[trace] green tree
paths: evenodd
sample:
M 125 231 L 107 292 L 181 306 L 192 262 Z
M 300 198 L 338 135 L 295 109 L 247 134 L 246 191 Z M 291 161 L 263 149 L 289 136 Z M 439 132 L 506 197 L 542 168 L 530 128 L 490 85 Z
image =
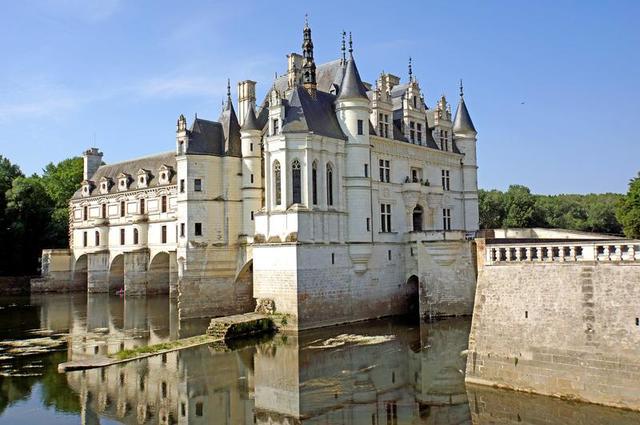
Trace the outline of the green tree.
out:
M 531 193 L 528 187 L 520 185 L 511 185 L 506 193 L 506 214 L 505 219 L 502 224 L 506 227 L 520 228 L 531 227 L 535 225 L 535 198 Z
M 49 197 L 53 203 L 53 209 L 50 226 L 49 233 L 51 237 L 51 248 L 60 248 L 67 247 L 69 214 L 68 205 L 70 199 L 81 184 L 83 177 L 83 159 L 79 157 L 75 157 L 66 159 L 57 164 L 49 163 L 43 171 L 42 180 L 43 185 Z
M 12 237 L 12 248 L 8 255 L 9 263 L 5 265 L 7 271 L 11 274 L 24 274 L 37 272 L 38 262 L 42 249 L 51 241 L 50 226 L 50 221 L 53 208 L 53 202 L 47 193 L 40 177 L 34 175 L 30 177 L 18 177 L 13 180 L 11 189 L 6 194 L 7 205 L 6 210 L 6 217 L 9 221 L 8 230 Z
M 7 158 L 0 156 L 0 241 L 3 241 L 0 245 L 0 275 L 5 274 L 11 263 L 10 259 L 13 251 L 13 247 L 10 241 L 14 240 L 11 230 L 11 220 L 7 217 L 6 210 L 7 201 L 6 200 L 6 192 L 12 187 L 12 183 L 15 178 L 24 176 L 18 166 L 11 163 Z
M 628 192 L 619 203 L 616 212 L 616 217 L 621 224 L 625 235 L 631 238 L 640 238 L 640 172 L 638 176 L 630 180 Z
M 505 217 L 505 207 L 506 201 L 504 192 L 493 190 L 488 191 L 480 189 L 478 194 L 479 198 L 479 206 L 480 228 L 483 229 L 493 229 L 501 227 Z

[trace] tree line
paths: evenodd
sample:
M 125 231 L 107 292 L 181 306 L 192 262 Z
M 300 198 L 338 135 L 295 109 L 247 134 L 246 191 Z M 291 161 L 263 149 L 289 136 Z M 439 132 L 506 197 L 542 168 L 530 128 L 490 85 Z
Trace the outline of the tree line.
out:
M 634 238 L 640 238 L 640 174 L 629 182 L 629 192 L 625 195 L 613 193 L 579 195 L 575 194 L 543 195 L 532 194 L 528 187 L 521 185 L 511 185 L 506 192 L 496 190 L 479 190 L 480 229 L 511 228 L 529 228 L 533 227 L 558 228 L 615 235 L 624 235 Z
M 68 248 L 69 200 L 80 185 L 83 177 L 83 160 L 79 157 L 70 158 L 55 164 L 49 162 L 40 175 L 25 176 L 19 167 L 0 154 L 0 276 L 25 275 L 38 273 L 42 248 Z

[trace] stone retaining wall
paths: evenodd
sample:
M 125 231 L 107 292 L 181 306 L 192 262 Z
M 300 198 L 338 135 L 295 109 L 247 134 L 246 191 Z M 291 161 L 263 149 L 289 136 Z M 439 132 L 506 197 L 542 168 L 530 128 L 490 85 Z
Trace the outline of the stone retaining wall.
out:
M 614 262 L 538 263 L 518 262 L 482 267 L 479 273 L 467 364 L 467 382 L 503 386 L 514 389 L 614 406 L 640 410 L 640 263 Z

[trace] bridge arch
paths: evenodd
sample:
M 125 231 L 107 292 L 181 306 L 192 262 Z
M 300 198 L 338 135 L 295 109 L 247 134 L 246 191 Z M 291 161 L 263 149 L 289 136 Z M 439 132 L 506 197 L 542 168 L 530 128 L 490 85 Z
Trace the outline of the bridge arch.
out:
M 419 313 L 419 299 L 420 285 L 418 276 L 414 274 L 410 276 L 407 280 L 406 285 L 407 313 L 414 317 L 418 317 Z
M 159 252 L 151 259 L 149 268 L 147 274 L 148 279 L 147 294 L 168 294 L 170 287 L 170 254 L 166 252 Z
M 109 292 L 113 293 L 124 288 L 124 254 L 119 254 L 114 257 L 111 263 L 109 270 Z
M 88 258 L 86 254 L 84 254 L 77 258 L 74 264 L 72 278 L 72 285 L 74 289 L 79 289 L 87 291 L 88 287 Z

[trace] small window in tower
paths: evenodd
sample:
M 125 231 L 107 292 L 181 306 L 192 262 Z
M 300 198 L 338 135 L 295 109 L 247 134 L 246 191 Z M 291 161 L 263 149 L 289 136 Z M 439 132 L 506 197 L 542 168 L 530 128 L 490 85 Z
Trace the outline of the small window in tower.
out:
M 388 260 L 391 261 L 392 257 L 392 251 L 390 250 L 388 250 Z
M 185 181 L 186 180 L 182 179 L 180 181 L 180 193 L 184 193 L 185 191 Z
M 133 244 L 136 245 L 139 243 L 139 234 L 138 229 L 134 228 L 133 233 Z
M 195 412 L 196 416 L 201 417 L 203 416 L 203 403 L 201 402 L 197 402 L 195 405 Z
M 357 120 L 357 134 L 359 135 L 363 135 L 363 120 Z
M 202 236 L 202 223 L 195 223 L 195 232 L 194 230 L 195 236 Z
M 253 143 L 250 143 L 249 148 L 250 146 L 250 151 L 253 152 Z
M 370 219 L 368 216 L 366 219 L 366 229 L 368 233 L 370 230 Z
M 125 229 L 120 229 L 120 245 L 124 245 L 125 243 Z
M 194 179 L 194 191 L 199 192 L 203 191 L 202 190 L 202 180 L 200 179 Z
M 161 198 L 161 211 L 162 213 L 166 213 L 167 211 L 167 196 L 165 195 L 164 194 Z
M 416 108 L 417 108 L 417 98 L 415 95 L 413 98 L 413 107 Z
M 99 246 L 100 244 L 100 233 L 97 231 L 95 231 L 95 246 Z
M 83 220 L 85 220 L 85 222 L 88 218 L 88 208 L 89 207 L 85 206 L 83 208 Z
M 126 202 L 122 201 L 120 203 L 120 216 L 123 217 L 124 217 L 126 212 L 125 209 L 125 203 Z
M 254 219 L 254 211 L 251 211 L 250 214 L 250 218 L 252 222 Z
M 145 214 L 145 199 L 140 199 L 140 214 Z
M 140 184 L 144 184 L 144 177 L 141 176 L 139 179 Z
M 165 225 L 161 227 L 161 243 L 166 244 L 167 242 L 167 226 Z
M 332 265 L 335 264 L 335 253 L 332 253 L 331 256 L 331 263 Z
M 273 131 L 272 135 L 275 135 L 279 133 L 279 121 L 278 119 L 274 119 L 272 120 L 273 126 Z
M 88 236 L 86 231 L 84 232 L 83 233 L 83 246 L 86 247 L 87 247 L 88 241 L 87 242 Z
M 364 177 L 368 177 L 368 164 L 364 164 Z
M 253 185 L 254 181 L 254 176 L 252 173 L 250 176 L 250 183 L 252 183 Z
M 185 223 L 181 223 L 180 226 L 180 237 L 184 237 L 185 235 Z

